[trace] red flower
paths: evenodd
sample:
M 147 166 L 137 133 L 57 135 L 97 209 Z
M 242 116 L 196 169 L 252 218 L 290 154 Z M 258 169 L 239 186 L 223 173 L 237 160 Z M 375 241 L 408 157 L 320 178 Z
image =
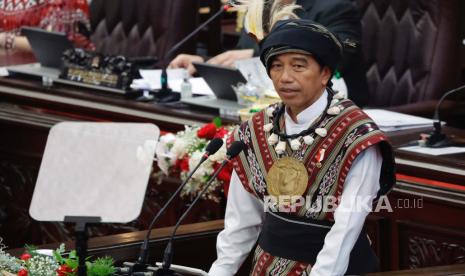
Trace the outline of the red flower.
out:
M 189 159 L 187 155 L 181 159 L 177 159 L 175 164 L 181 171 L 188 172 L 189 170 Z
M 224 186 L 224 192 L 227 198 L 227 194 L 229 189 L 229 185 L 233 168 L 232 164 L 230 163 L 228 163 L 220 172 L 217 177 L 219 180 L 223 182 Z M 216 170 L 219 168 L 220 164 L 215 162 L 213 165 L 214 170 Z
M 60 266 L 56 271 L 58 275 L 59 276 L 66 276 L 74 272 L 74 270 L 72 268 L 65 264 L 64 264 Z
M 24 269 L 21 269 L 18 273 L 17 275 L 20 276 L 27 276 L 28 275 L 28 271 Z
M 31 258 L 31 255 L 30 254 L 26 252 L 27 253 L 23 253 L 20 257 L 21 260 L 26 261 Z
M 224 138 L 224 136 L 229 132 L 223 127 L 219 127 L 221 128 L 218 128 L 214 137 L 215 138 Z
M 209 123 L 204 126 L 197 131 L 197 135 L 199 138 L 212 139 L 215 137 L 217 130 L 217 128 L 215 124 L 213 123 Z

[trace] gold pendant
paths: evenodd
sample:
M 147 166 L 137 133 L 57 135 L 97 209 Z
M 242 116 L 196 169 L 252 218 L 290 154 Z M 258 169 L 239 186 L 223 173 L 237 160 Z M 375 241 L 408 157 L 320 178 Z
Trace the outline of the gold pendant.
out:
M 274 163 L 268 172 L 266 179 L 268 193 L 273 196 L 302 196 L 306 190 L 308 183 L 308 177 L 307 170 L 303 163 L 294 158 L 288 157 L 283 157 Z

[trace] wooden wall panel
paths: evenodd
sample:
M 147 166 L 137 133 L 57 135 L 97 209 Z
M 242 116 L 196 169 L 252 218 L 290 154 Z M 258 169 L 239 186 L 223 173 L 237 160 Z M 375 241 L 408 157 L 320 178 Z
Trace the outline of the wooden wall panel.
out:
M 449 265 L 465 263 L 465 231 L 459 231 L 448 228 L 439 227 L 429 224 L 424 224 L 402 221 L 398 222 L 399 240 L 399 247 L 400 269 L 408 269 L 426 267 L 432 266 Z

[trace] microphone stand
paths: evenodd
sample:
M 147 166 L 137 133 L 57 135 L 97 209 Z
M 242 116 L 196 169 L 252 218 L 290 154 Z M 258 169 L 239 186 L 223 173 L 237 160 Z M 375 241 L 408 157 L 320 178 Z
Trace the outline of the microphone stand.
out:
M 172 261 L 173 253 L 173 249 L 172 242 L 174 239 L 175 234 L 181 223 L 194 206 L 207 191 L 212 182 L 214 181 L 219 173 L 230 161 L 231 157 L 229 157 L 223 161 L 219 168 L 216 170 L 211 179 L 207 182 L 205 186 L 202 190 L 196 197 L 185 212 L 181 216 L 175 226 L 170 237 L 168 244 L 164 252 L 163 263 L 162 268 L 156 271 L 156 276 L 175 275 L 180 275 L 171 270 L 170 268 Z
M 219 16 L 230 8 L 229 4 L 224 6 L 207 20 L 199 26 L 187 36 L 179 42 L 172 47 L 164 56 L 162 63 L 161 82 L 161 89 L 157 90 L 155 94 L 157 99 L 156 101 L 162 103 L 172 102 L 175 101 L 179 101 L 180 97 L 180 93 L 172 93 L 172 89 L 169 88 L 168 81 L 167 66 L 168 66 L 167 62 L 176 51 L 199 32 Z
M 207 145 L 207 152 L 203 155 L 201 159 L 194 169 L 190 172 L 186 178 L 182 183 L 172 195 L 150 223 L 146 236 L 140 250 L 139 257 L 137 261 L 131 268 L 129 274 L 131 275 L 136 272 L 143 272 L 147 269 L 148 265 L 148 252 L 150 236 L 152 231 L 153 227 L 160 217 L 165 211 L 170 204 L 176 197 L 186 185 L 193 175 L 203 163 L 207 160 L 210 155 L 215 153 L 222 145 L 222 140 L 218 147 L 213 146 L 213 148 L 208 149 Z M 212 143 L 214 142 L 210 142 L 209 147 Z
M 433 124 L 434 130 L 430 134 L 430 135 L 426 140 L 425 146 L 433 148 L 440 148 L 450 146 L 456 144 L 447 137 L 446 134 L 442 133 L 440 116 L 439 112 L 440 106 L 447 97 L 461 90 L 465 89 L 465 85 L 463 85 L 444 94 L 440 99 L 435 109 L 433 120 L 436 120 Z

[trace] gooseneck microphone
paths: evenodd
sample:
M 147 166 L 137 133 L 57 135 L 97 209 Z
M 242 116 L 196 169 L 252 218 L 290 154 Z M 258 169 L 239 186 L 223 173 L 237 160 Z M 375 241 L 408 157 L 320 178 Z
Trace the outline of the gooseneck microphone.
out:
M 171 275 L 175 275 L 174 271 L 170 269 L 172 261 L 173 253 L 173 249 L 172 242 L 174 239 L 175 234 L 181 223 L 194 206 L 202 197 L 208 189 L 211 184 L 215 179 L 221 170 L 230 162 L 232 158 L 236 157 L 245 147 L 244 143 L 240 141 L 234 141 L 228 149 L 226 155 L 227 156 L 220 166 L 214 173 L 211 178 L 206 184 L 202 190 L 196 197 L 185 212 L 182 215 L 177 222 L 173 230 L 164 253 L 163 262 L 162 268 L 157 271 L 156 275 L 159 276 Z
M 440 99 L 435 109 L 434 118 L 433 116 L 434 124 L 433 122 L 434 129 L 426 141 L 426 146 L 436 148 L 450 146 L 451 142 L 443 132 L 442 134 L 441 126 L 440 107 L 444 100 L 451 95 L 465 89 L 465 84 L 459 87 L 449 91 L 444 94 Z
M 161 82 L 161 89 L 157 90 L 156 96 L 159 100 L 159 102 L 163 102 L 178 101 L 180 96 L 179 94 L 174 94 L 168 85 L 168 79 L 167 70 L 168 62 L 176 51 L 199 32 L 219 16 L 229 9 L 230 9 L 231 5 L 230 4 L 226 4 L 219 10 L 214 14 L 207 20 L 199 26 L 183 39 L 172 47 L 164 56 L 162 63 Z
M 221 148 L 223 144 L 223 140 L 219 138 L 214 138 L 206 147 L 205 152 L 201 159 L 194 169 L 189 173 L 187 177 L 172 195 L 156 215 L 151 222 L 148 228 L 146 236 L 144 241 L 141 247 L 138 259 L 136 263 L 132 268 L 131 273 L 138 272 L 143 272 L 147 268 L 148 256 L 149 241 L 151 232 L 156 222 L 159 218 L 165 211 L 168 206 L 181 191 L 193 175 L 198 169 L 202 163 L 206 161 L 208 157 L 214 154 Z

